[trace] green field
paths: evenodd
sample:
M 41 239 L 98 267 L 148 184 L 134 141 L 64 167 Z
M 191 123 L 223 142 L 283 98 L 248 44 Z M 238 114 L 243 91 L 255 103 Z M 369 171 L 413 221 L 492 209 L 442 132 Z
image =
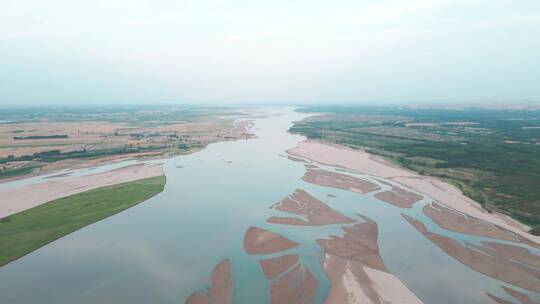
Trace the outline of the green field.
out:
M 159 176 L 96 189 L 55 200 L 22 212 L 0 219 L 0 267 L 33 251 L 51 242 L 77 230 L 136 205 L 163 191 L 166 180 L 165 176 Z
M 35 169 L 41 167 L 38 165 L 32 165 L 30 166 L 26 166 L 8 170 L 2 170 L 0 167 L 0 180 L 24 175 L 29 174 Z
M 310 107 L 299 111 L 324 113 L 323 115 L 311 117 L 296 123 L 289 131 L 302 134 L 310 138 L 347 145 L 353 148 L 363 149 L 391 160 L 403 167 L 413 170 L 423 175 L 436 176 L 457 186 L 468 196 L 480 203 L 488 210 L 494 210 L 505 213 L 531 226 L 534 234 L 540 234 L 540 128 L 540 110 L 434 109 L 418 109 L 383 107 Z

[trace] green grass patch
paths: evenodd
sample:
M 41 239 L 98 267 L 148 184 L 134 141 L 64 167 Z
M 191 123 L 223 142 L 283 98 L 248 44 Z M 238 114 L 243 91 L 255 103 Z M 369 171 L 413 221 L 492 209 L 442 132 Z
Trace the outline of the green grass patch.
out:
M 22 167 L 13 169 L 9 169 L 0 171 L 0 179 L 3 179 L 15 177 L 24 175 L 29 174 L 35 169 L 40 167 L 39 165 L 35 165 L 35 166 Z
M 53 241 L 84 227 L 136 205 L 163 191 L 166 180 L 165 176 L 159 176 L 95 189 L 52 201 L 7 217 L 0 219 L 0 266 L 6 264 L 31 252 Z

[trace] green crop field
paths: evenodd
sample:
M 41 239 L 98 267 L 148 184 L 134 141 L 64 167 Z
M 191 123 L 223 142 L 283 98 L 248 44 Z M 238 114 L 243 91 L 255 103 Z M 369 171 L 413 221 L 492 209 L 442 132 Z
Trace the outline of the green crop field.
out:
M 23 256 L 51 242 L 77 230 L 136 205 L 163 191 L 166 180 L 165 176 L 159 176 L 96 189 L 55 200 L 10 216 L 0 219 L 0 266 Z

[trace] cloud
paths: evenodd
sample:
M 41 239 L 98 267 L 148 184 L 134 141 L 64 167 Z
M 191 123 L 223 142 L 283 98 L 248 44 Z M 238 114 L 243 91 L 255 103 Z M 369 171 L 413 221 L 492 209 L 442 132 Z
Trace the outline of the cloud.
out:
M 539 78 L 540 72 L 529 67 L 539 63 L 534 53 L 540 53 L 540 4 L 536 1 L 477 0 L 343 1 L 208 1 L 77 1 L 59 0 L 15 2 L 3 0 L 0 4 L 0 66 L 10 66 L 11 75 L 0 71 L 0 80 L 6 84 L 0 99 L 27 103 L 65 101 L 80 98 L 108 102 L 136 100 L 149 102 L 163 98 L 169 101 L 231 102 L 257 100 L 324 102 L 339 100 L 351 102 L 388 101 L 425 99 L 437 101 L 501 98 L 511 100 L 540 98 L 540 89 L 523 85 Z M 56 61 L 59 71 L 54 79 L 44 78 L 55 66 Z M 32 84 L 40 89 L 34 94 L 27 94 Z M 66 90 L 60 83 L 69 83 L 72 89 Z

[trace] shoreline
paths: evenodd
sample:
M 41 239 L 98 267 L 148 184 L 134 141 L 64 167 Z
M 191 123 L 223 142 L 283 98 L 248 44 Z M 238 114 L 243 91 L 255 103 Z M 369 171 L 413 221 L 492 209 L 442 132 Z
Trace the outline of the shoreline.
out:
M 69 175 L 71 170 L 83 169 L 133 160 L 143 161 L 148 160 L 159 160 L 173 157 L 179 154 L 168 154 L 164 151 L 157 150 L 147 152 L 106 156 L 97 158 L 82 159 L 67 159 L 48 164 L 28 174 L 13 177 L 0 180 L 1 184 L 38 176 L 49 175 L 50 181 L 32 185 L 21 186 L 0 191 L 0 196 L 10 198 L 0 202 L 0 219 L 29 209 L 54 200 L 97 188 L 158 176 L 164 176 L 163 164 L 147 165 L 142 163 L 104 172 L 59 180 L 53 178 L 62 176 L 53 174 L 67 170 L 67 172 L 58 174 Z M 242 135 L 246 135 L 248 139 L 255 137 L 251 132 L 253 120 L 245 120 L 235 123 L 231 136 L 207 143 L 207 145 L 191 149 L 184 154 L 193 154 L 204 149 L 210 144 L 218 142 L 243 140 Z
M 142 152 L 131 152 L 94 157 L 82 158 L 70 158 L 56 161 L 49 163 L 41 163 L 32 170 L 30 172 L 10 177 L 0 178 L 0 184 L 7 183 L 28 178 L 52 174 L 65 170 L 72 170 L 89 168 L 97 166 L 112 164 L 119 162 L 133 160 L 141 161 L 148 160 L 158 160 L 165 159 L 181 155 L 187 155 L 199 152 L 211 144 L 220 142 L 235 141 L 247 139 L 251 139 L 257 137 L 252 133 L 253 121 L 252 119 L 238 121 L 233 123 L 233 129 L 229 131 L 226 136 L 222 136 L 218 135 L 204 142 L 203 146 L 193 146 L 186 150 L 175 150 L 158 148 Z
M 464 214 L 483 220 L 511 231 L 535 243 L 540 245 L 540 237 L 529 233 L 530 227 L 518 222 L 506 215 L 498 213 L 490 213 L 482 208 L 480 204 L 467 197 L 458 189 L 452 185 L 430 176 L 423 176 L 403 168 L 397 167 L 393 164 L 363 150 L 355 150 L 345 146 L 312 140 L 304 140 L 295 147 L 286 151 L 290 155 L 303 158 L 323 164 L 342 168 L 365 174 L 388 179 L 423 194 L 444 205 Z
M 163 191 L 166 183 L 165 175 L 160 175 L 118 184 L 101 187 L 54 200 L 4 218 L 1 222 L 2 227 L 0 235 L 0 267 L 18 259 L 48 244 L 87 226 L 98 222 L 148 200 Z M 109 198 L 104 200 L 104 196 Z
M 137 164 L 100 173 L 91 174 L 78 177 L 69 178 L 64 180 L 52 180 L 37 184 L 25 185 L 0 191 L 0 196 L 5 197 L 0 203 L 0 218 L 4 218 L 18 213 L 44 204 L 51 201 L 95 189 L 143 179 L 153 177 L 164 176 L 163 166 L 160 164 L 153 165 Z

